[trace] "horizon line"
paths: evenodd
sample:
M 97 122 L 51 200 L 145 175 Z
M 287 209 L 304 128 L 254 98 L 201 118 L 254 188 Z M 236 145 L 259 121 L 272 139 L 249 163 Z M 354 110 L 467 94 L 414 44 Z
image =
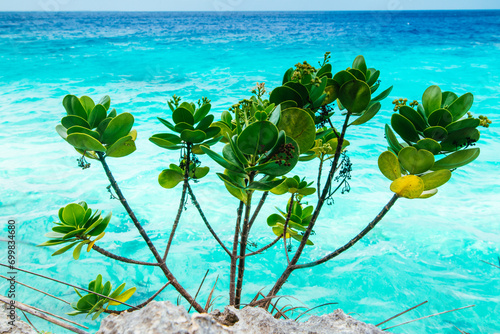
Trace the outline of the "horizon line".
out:
M 255 12 L 384 12 L 388 11 L 393 12 L 403 12 L 426 11 L 500 11 L 500 8 L 485 8 L 477 9 L 460 8 L 456 9 L 406 9 L 402 10 L 376 9 L 371 10 L 353 9 L 327 10 L 231 10 L 227 11 L 211 10 L 72 10 L 56 11 L 34 10 L 0 10 L 1 13 L 61 13 L 82 12 L 80 13 L 89 12 L 104 12 L 127 13 L 125 12 L 134 13 L 143 13 L 147 12 L 156 13 L 172 13 L 179 12 L 177 13 L 187 12 L 210 13 L 214 13 Z

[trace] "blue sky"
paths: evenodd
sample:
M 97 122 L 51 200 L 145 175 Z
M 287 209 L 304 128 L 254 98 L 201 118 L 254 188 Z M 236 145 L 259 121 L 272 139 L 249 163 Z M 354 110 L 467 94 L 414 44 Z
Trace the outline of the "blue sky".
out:
M 500 9 L 500 0 L 494 0 L 376 0 L 266 0 L 134 0 L 17 0 L 13 1 L 3 0 L 0 3 L 0 11 L 79 11 L 83 10 L 104 11 L 210 11 L 224 10 L 231 11 L 288 10 L 411 10 L 434 9 Z

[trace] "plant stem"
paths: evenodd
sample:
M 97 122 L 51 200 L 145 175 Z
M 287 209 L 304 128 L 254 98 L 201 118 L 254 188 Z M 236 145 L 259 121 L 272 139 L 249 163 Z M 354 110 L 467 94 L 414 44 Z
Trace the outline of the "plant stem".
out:
M 99 253 L 110 258 L 123 262 L 128 263 L 141 265 L 150 266 L 159 266 L 159 263 L 154 263 L 139 261 L 134 260 L 130 259 L 120 256 L 114 254 L 110 252 L 105 250 L 94 244 L 92 248 Z
M 399 197 L 397 194 L 394 194 L 390 201 L 388 202 L 377 216 L 357 235 L 347 243 L 333 252 L 327 255 L 316 261 L 304 264 L 294 266 L 294 269 L 299 269 L 313 267 L 323 263 L 339 255 L 354 245 L 373 229 L 381 220 L 394 204 Z
M 264 251 L 276 244 L 281 238 L 284 235 L 282 234 L 279 236 L 273 241 L 269 244 L 256 251 L 253 252 L 245 255 L 245 257 L 247 257 L 262 253 Z
M 135 306 L 136 309 L 140 309 L 147 305 L 150 302 L 164 290 L 167 286 L 171 284 L 170 282 L 167 282 L 165 285 L 156 292 L 149 298 L 147 300 L 140 304 Z M 104 313 L 113 314 L 119 314 L 123 312 L 130 312 L 134 310 L 131 308 L 130 308 L 126 310 L 104 310 Z
M 190 145 L 188 142 L 186 149 L 186 156 L 183 187 L 180 201 L 176 218 L 174 222 L 164 254 L 163 258 L 163 262 L 165 262 L 173 240 L 176 230 L 180 221 L 181 216 L 185 205 L 186 194 L 187 190 L 189 177 L 190 159 Z
M 200 215 L 206 226 L 210 232 L 219 244 L 226 252 L 231 258 L 232 254 L 222 242 L 213 229 L 207 219 L 202 209 L 193 192 L 191 187 L 188 182 L 187 189 L 193 203 L 197 209 Z
M 258 215 L 266 200 L 269 193 L 269 191 L 265 191 L 262 196 L 250 220 L 249 225 L 249 230 L 250 230 L 254 223 Z
M 247 202 L 245 205 L 245 213 L 243 223 L 242 234 L 241 232 L 240 250 L 238 268 L 238 276 L 236 288 L 235 305 L 236 309 L 240 307 L 241 295 L 242 291 L 243 279 L 245 268 L 245 256 L 250 226 L 251 203 L 252 199 L 253 191 L 247 191 Z M 249 181 L 249 185 L 253 180 L 253 176 L 251 174 Z
M 294 196 L 293 193 L 290 199 L 290 202 L 286 219 L 284 225 L 283 239 L 284 241 L 284 249 L 287 261 L 287 264 L 290 264 L 290 260 L 288 255 L 286 239 L 287 239 L 287 230 L 289 221 L 291 216 L 294 199 Z
M 104 154 L 101 152 L 97 152 L 99 159 L 114 190 L 120 201 L 129 215 L 132 221 L 145 241 L 160 267 L 169 281 L 174 287 L 198 312 L 203 313 L 204 311 L 203 307 L 196 302 L 192 297 L 178 282 L 175 277 L 168 268 L 149 237 L 136 217 L 122 193 L 105 160 Z
M 230 272 L 230 290 L 229 295 L 230 305 L 235 305 L 235 290 L 236 268 L 236 263 L 238 259 L 237 252 L 240 230 L 242 210 L 243 211 L 244 202 L 240 201 L 240 203 L 237 212 L 237 216 L 234 236 L 233 245 L 233 249 L 231 257 Z
M 335 173 L 342 149 L 342 147 L 350 116 L 350 111 L 346 115 L 341 133 L 338 139 L 337 146 L 333 162 L 320 198 L 314 212 L 308 227 L 304 234 L 302 239 L 296 251 L 294 256 L 282 274 L 268 294 L 268 296 L 277 295 L 277 294 L 290 275 L 299 259 L 310 235 L 321 210 L 330 188 L 334 173 Z
M 323 164 L 323 159 L 324 155 L 322 154 L 320 157 L 320 162 L 318 171 L 317 184 L 317 191 L 318 201 L 320 198 L 320 194 L 319 190 L 321 186 L 321 179 Z

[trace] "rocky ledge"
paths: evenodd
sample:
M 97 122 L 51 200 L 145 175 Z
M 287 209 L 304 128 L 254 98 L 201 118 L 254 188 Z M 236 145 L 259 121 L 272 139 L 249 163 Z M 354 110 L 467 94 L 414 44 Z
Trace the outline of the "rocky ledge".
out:
M 97 334 L 163 334 L 167 333 L 174 334 L 286 334 L 375 334 L 384 333 L 375 326 L 361 322 L 345 314 L 342 310 L 338 309 L 335 312 L 318 317 L 313 315 L 305 322 L 296 322 L 292 320 L 278 320 L 262 308 L 253 308 L 249 307 L 239 310 L 229 306 L 222 312 L 216 310 L 210 314 L 195 314 L 190 316 L 183 306 L 176 306 L 169 302 L 153 302 L 141 309 L 133 312 L 125 312 L 118 315 L 110 315 L 103 320 Z

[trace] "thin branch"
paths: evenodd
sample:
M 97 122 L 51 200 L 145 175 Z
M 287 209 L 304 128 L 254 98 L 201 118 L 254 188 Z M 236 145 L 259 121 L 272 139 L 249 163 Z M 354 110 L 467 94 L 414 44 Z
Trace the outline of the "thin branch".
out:
M 286 219 L 284 225 L 283 239 L 284 241 L 284 249 L 288 265 L 290 264 L 290 260 L 288 254 L 286 239 L 287 239 L 287 233 L 288 223 L 289 223 L 292 211 L 294 199 L 293 194 L 292 195 L 290 201 L 290 202 Z
M 276 244 L 281 238 L 284 235 L 282 234 L 279 236 L 273 241 L 269 244 L 265 246 L 258 250 L 251 253 L 246 254 L 245 257 L 247 257 L 262 253 L 264 251 Z
M 219 277 L 219 275 L 218 275 L 210 293 L 207 299 L 207 301 L 205 305 L 205 312 L 209 313 L 208 312 L 208 310 L 212 304 L 211 302 L 213 293 L 215 290 Z M 215 302 L 215 299 L 214 300 Z
M 422 305 L 428 302 L 429 301 L 425 301 L 421 303 L 406 310 L 393 316 L 382 322 L 374 326 L 376 326 L 377 327 L 383 324 L 400 316 Z
M 41 333 L 38 330 L 32 323 L 29 319 L 25 312 L 21 310 L 21 311 L 28 322 L 34 330 L 38 333 Z
M 293 269 L 299 269 L 313 267 L 323 263 L 339 255 L 354 245 L 373 229 L 381 220 L 394 204 L 399 197 L 396 193 L 391 199 L 377 216 L 356 236 L 343 246 L 331 253 L 316 261 L 304 264 L 294 266 Z
M 490 265 L 497 268 L 500 268 L 500 266 L 498 266 L 494 264 L 487 262 L 483 260 L 480 260 L 480 261 Z
M 69 305 L 70 305 L 70 303 L 60 298 L 43 291 L 37 289 L 33 287 L 28 285 L 12 279 L 2 275 L 0 275 L 0 277 L 10 281 L 14 281 L 15 283 L 29 288 L 36 291 L 44 294 L 48 296 L 63 302 Z
M 400 324 L 389 327 L 382 329 L 384 331 L 393 328 L 397 327 L 410 323 L 424 319 L 447 313 L 448 313 L 464 309 L 476 306 L 474 305 L 471 305 L 467 306 L 446 311 L 430 315 L 416 319 L 411 320 Z
M 265 191 L 262 196 L 251 218 L 249 224 L 249 230 L 250 230 L 254 223 L 260 211 L 266 200 L 269 193 L 269 191 Z
M 323 153 L 320 158 L 320 162 L 318 170 L 317 185 L 317 191 L 318 201 L 320 198 L 320 192 L 319 190 L 321 186 L 321 180 L 323 164 L 323 155 L 324 157 Z
M 336 302 L 329 302 L 331 303 L 326 303 L 316 306 L 305 311 L 298 316 L 294 319 L 296 321 L 305 314 L 315 309 L 326 306 L 335 304 L 339 304 Z
M 253 191 L 247 191 L 247 202 L 245 205 L 245 212 L 243 221 L 243 225 L 241 235 L 239 258 L 238 267 L 238 274 L 236 286 L 235 307 L 239 309 L 240 307 L 241 297 L 243 285 L 243 280 L 245 269 L 245 256 L 247 244 L 248 236 L 250 229 L 250 221 L 251 203 L 252 199 Z M 253 176 L 251 174 L 249 181 L 249 185 L 253 180 Z
M 45 315 L 49 312 L 42 311 L 29 305 L 22 303 L 17 301 L 13 304 L 10 303 L 11 300 L 1 295 L 0 296 L 0 301 L 8 305 L 12 305 L 18 309 L 45 320 L 55 324 L 59 326 L 74 332 L 81 334 L 88 334 L 88 333 L 78 328 L 72 326 L 64 322 L 57 319 L 57 318 L 61 318 L 68 322 L 76 324 L 84 328 L 88 329 L 88 327 L 84 326 L 63 318 L 49 313 L 51 316 Z
M 97 152 L 99 159 L 113 188 L 120 201 L 129 215 L 132 221 L 145 241 L 149 248 L 169 282 L 171 282 L 175 289 L 192 305 L 193 305 L 198 312 L 202 313 L 203 309 L 192 297 L 176 279 L 165 263 L 142 226 L 135 215 L 121 191 L 105 160 L 105 155 L 101 152 Z
M 187 188 L 188 186 L 189 175 L 190 159 L 190 144 L 187 144 L 186 153 L 184 177 L 183 187 L 180 201 L 177 214 L 174 222 L 164 254 L 163 258 L 163 262 L 165 262 L 171 246 L 176 230 L 180 221 L 181 216 L 185 205 Z
M 245 202 L 241 201 L 240 202 L 237 212 L 237 216 L 234 236 L 233 245 L 233 249 L 231 258 L 230 271 L 230 286 L 229 297 L 230 305 L 235 305 L 235 290 L 236 268 L 236 263 L 238 259 L 237 252 L 238 247 L 240 230 L 241 220 L 244 203 Z
M 208 268 L 205 274 L 197 291 L 194 297 L 195 301 L 202 287 L 207 276 L 209 272 L 209 270 Z M 191 308 L 192 305 L 191 305 L 188 310 L 188 314 L 190 312 Z
M 290 263 L 285 269 L 268 294 L 268 296 L 277 294 L 281 288 L 295 268 L 294 267 L 300 258 L 315 224 L 330 189 L 333 176 L 336 170 L 341 153 L 345 134 L 347 129 L 348 123 L 350 116 L 350 111 L 346 115 L 343 126 L 342 131 L 338 140 L 337 146 L 332 164 L 321 196 L 314 211 L 308 227 L 304 234 L 295 254 Z
M 92 248 L 99 253 L 110 258 L 123 262 L 127 263 L 134 264 L 149 266 L 159 266 L 159 263 L 154 263 L 139 261 L 134 260 L 130 259 L 120 256 L 114 254 L 108 251 L 107 251 L 100 247 L 94 244 Z
M 17 270 L 40 277 L 56 282 L 62 284 L 93 294 L 97 295 L 104 298 L 111 300 L 130 307 L 134 308 L 136 307 L 117 300 L 93 291 L 73 285 L 50 277 L 39 274 L 22 269 L 0 263 L 0 266 L 3 266 L 8 268 L 11 270 Z
M 232 254 L 222 242 L 213 229 L 207 219 L 202 209 L 193 192 L 191 187 L 188 182 L 187 188 L 188 192 L 195 207 L 197 208 L 200 215 L 206 226 L 209 230 L 210 232 L 219 244 L 226 252 L 229 256 L 232 256 Z

